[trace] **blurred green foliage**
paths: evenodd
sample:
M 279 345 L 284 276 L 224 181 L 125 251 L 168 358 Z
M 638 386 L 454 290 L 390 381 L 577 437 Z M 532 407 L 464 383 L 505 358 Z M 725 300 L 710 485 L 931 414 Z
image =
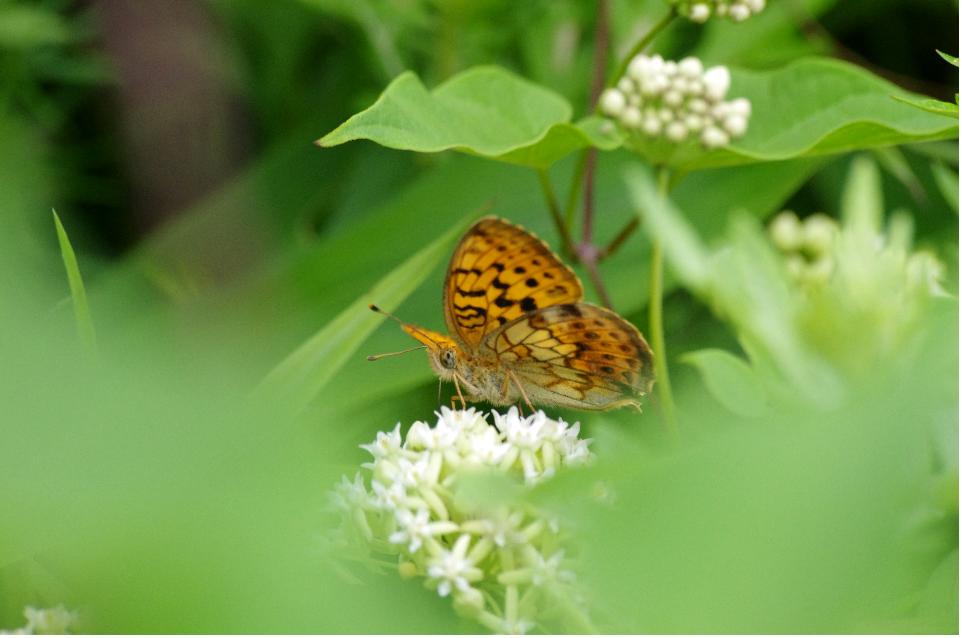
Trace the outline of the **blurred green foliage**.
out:
M 417 154 L 358 142 L 321 150 L 310 143 L 372 104 L 397 75 L 411 69 L 430 89 L 474 65 L 500 65 L 569 106 L 557 119 L 576 122 L 586 115 L 596 21 L 593 3 L 435 0 L 213 0 L 195 3 L 211 27 L 201 49 L 221 56 L 219 85 L 240 114 L 246 154 L 226 178 L 147 234 L 138 232 L 137 164 L 126 151 L 121 64 L 102 44 L 113 28 L 100 2 L 1 0 L 0 10 L 0 629 L 20 626 L 23 607 L 64 604 L 83 612 L 82 630 L 94 632 L 476 632 L 434 593 L 394 575 L 348 570 L 321 552 L 326 489 L 365 458 L 357 447 L 381 430 L 429 417 L 437 405 L 437 383 L 419 354 L 369 364 L 362 355 L 399 349 L 408 343 L 394 324 L 378 327 L 362 306 L 380 302 L 407 320 L 439 329 L 442 264 L 467 215 L 486 206 L 559 245 L 532 169 L 457 153 Z M 595 437 L 596 466 L 560 476 L 530 494 L 577 529 L 592 618 L 604 632 L 958 632 L 958 173 L 957 120 L 919 110 L 918 118 L 944 118 L 938 141 L 877 149 L 902 139 L 855 124 L 828 155 L 771 154 L 766 162 L 692 172 L 658 205 L 637 157 L 623 149 L 599 154 L 595 236 L 609 239 L 639 213 L 646 226 L 600 267 L 616 309 L 644 329 L 650 233 L 659 233 L 669 257 L 665 325 L 680 414 L 680 442 L 672 445 L 653 405 L 643 413 L 567 414 Z M 675 24 L 654 42 L 655 51 L 744 68 L 746 78 L 779 77 L 806 55 L 837 56 L 869 83 L 885 81 L 948 103 L 957 91 L 957 71 L 933 51 L 956 53 L 958 4 L 936 0 L 783 0 L 746 23 Z M 839 251 L 866 275 L 811 295 L 792 281 L 760 226 L 784 207 L 849 220 L 869 210 L 868 234 L 882 234 L 910 252 L 924 249 L 946 265 L 945 294 L 916 303 L 888 275 L 906 271 L 855 249 Z M 612 0 L 612 65 L 667 9 L 663 0 Z M 298 377 L 306 403 L 251 392 L 293 351 L 312 377 Z M 92 360 L 77 334 L 71 297 L 82 275 L 99 349 Z M 80 266 L 65 272 L 50 208 L 58 210 Z M 575 156 L 551 163 L 549 177 L 562 197 L 577 166 Z M 179 140 L 185 165 L 202 170 L 188 140 Z M 188 44 L 153 42 L 161 57 Z M 594 498 L 600 481 L 614 499 Z

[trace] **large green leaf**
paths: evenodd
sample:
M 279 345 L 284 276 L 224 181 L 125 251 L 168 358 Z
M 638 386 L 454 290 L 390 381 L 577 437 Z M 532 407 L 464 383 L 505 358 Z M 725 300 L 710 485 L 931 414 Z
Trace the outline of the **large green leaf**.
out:
M 682 360 L 696 367 L 700 372 L 708 390 L 719 402 L 735 414 L 754 417 L 763 413 L 766 409 L 764 391 L 748 363 L 729 352 L 713 348 L 686 353 Z
M 615 132 L 605 133 L 598 118 L 588 118 L 577 123 L 571 123 L 572 108 L 564 98 L 549 90 L 497 67 L 484 66 L 470 69 L 455 76 L 430 92 L 413 72 L 405 72 L 394 80 L 371 107 L 355 115 L 316 142 L 321 146 L 328 147 L 359 139 L 367 139 L 387 147 L 431 153 L 452 149 L 525 166 L 545 168 L 571 152 L 589 146 L 610 149 L 619 146 L 620 140 Z
M 921 110 L 898 99 L 912 100 L 918 97 L 862 69 L 840 61 L 821 58 L 807 58 L 774 71 L 758 72 L 733 70 L 730 96 L 748 98 L 752 104 L 752 114 L 746 135 L 725 148 L 706 154 L 694 147 L 683 148 L 670 159 L 671 164 L 689 169 L 721 166 L 841 153 L 855 150 L 930 140 L 957 138 L 959 121 Z
M 383 278 L 369 291 L 356 300 L 287 357 L 267 375 L 259 390 L 289 403 L 291 409 L 297 412 L 310 402 L 381 322 L 382 317 L 371 312 L 369 305 L 375 301 L 389 311 L 397 307 L 428 275 L 439 261 L 448 254 L 451 243 L 463 230 L 470 218 L 475 217 L 473 212 L 470 217 L 464 218 L 430 244 L 415 254 Z

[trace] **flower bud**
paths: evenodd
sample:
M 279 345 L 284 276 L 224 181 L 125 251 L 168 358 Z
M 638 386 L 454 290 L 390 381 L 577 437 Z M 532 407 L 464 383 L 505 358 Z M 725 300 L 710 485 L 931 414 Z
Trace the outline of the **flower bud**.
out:
M 792 211 L 783 211 L 776 216 L 769 226 L 769 232 L 773 242 L 778 249 L 784 252 L 792 252 L 798 250 L 802 242 L 802 231 L 801 224 L 797 216 Z
M 820 255 L 830 251 L 833 241 L 838 229 L 836 222 L 825 214 L 816 214 L 809 217 L 804 221 L 802 229 L 802 242 L 804 247 L 813 255 Z
M 716 66 L 707 70 L 703 77 L 706 95 L 709 99 L 717 101 L 724 98 L 730 86 L 731 77 L 727 68 L 723 66 Z
M 711 16 L 711 9 L 707 4 L 699 3 L 691 6 L 689 10 L 688 16 L 693 22 L 702 23 L 706 22 Z
M 607 89 L 601 95 L 599 102 L 602 112 L 610 116 L 616 117 L 620 115 L 626 104 L 626 99 L 624 94 L 617 89 Z
M 665 129 L 666 137 L 670 140 L 677 143 L 682 141 L 688 136 L 688 130 L 684 123 L 676 120 L 668 123 Z
M 697 58 L 689 56 L 680 61 L 678 68 L 681 75 L 687 78 L 700 78 L 704 70 L 701 61 Z
M 738 115 L 730 115 L 725 118 L 723 125 L 724 129 L 733 137 L 741 137 L 747 130 L 747 120 L 745 117 Z
M 715 126 L 709 126 L 704 129 L 701 136 L 701 140 L 706 148 L 711 149 L 721 147 L 729 143 L 730 140 L 728 135 L 722 130 Z
M 642 117 L 640 110 L 637 107 L 629 106 L 622 111 L 620 120 L 627 128 L 637 128 L 641 125 Z

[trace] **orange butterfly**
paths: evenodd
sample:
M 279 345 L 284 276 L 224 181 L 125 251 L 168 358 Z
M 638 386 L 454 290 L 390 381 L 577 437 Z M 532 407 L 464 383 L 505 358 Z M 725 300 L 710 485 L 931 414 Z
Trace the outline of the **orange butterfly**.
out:
M 520 227 L 498 218 L 486 216 L 473 225 L 461 239 L 448 266 L 443 299 L 445 319 L 451 337 L 399 321 L 403 329 L 426 347 L 432 367 L 443 380 L 453 381 L 462 404 L 483 400 L 499 407 L 524 400 L 533 411 L 534 404 L 597 410 L 640 405 L 635 397 L 649 393 L 654 380 L 652 351 L 638 330 L 614 312 L 582 301 L 583 289 L 578 277 L 542 241 Z

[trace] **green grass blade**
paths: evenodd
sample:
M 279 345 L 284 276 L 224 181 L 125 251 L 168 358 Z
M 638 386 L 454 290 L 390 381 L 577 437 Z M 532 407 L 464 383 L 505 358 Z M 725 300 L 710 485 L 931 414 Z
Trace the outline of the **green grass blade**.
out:
M 82 343 L 90 352 L 96 352 L 96 335 L 90 312 L 84 285 L 75 254 L 66 232 L 55 210 L 52 210 L 53 217 L 61 253 L 67 276 L 73 304 L 75 319 L 79 336 Z
M 427 246 L 412 256 L 376 284 L 289 355 L 268 374 L 257 389 L 258 394 L 266 394 L 289 403 L 293 410 L 300 411 L 310 403 L 385 318 L 370 311 L 368 306 L 373 303 L 390 312 L 409 296 L 448 254 L 453 241 L 479 213 L 472 212 Z

